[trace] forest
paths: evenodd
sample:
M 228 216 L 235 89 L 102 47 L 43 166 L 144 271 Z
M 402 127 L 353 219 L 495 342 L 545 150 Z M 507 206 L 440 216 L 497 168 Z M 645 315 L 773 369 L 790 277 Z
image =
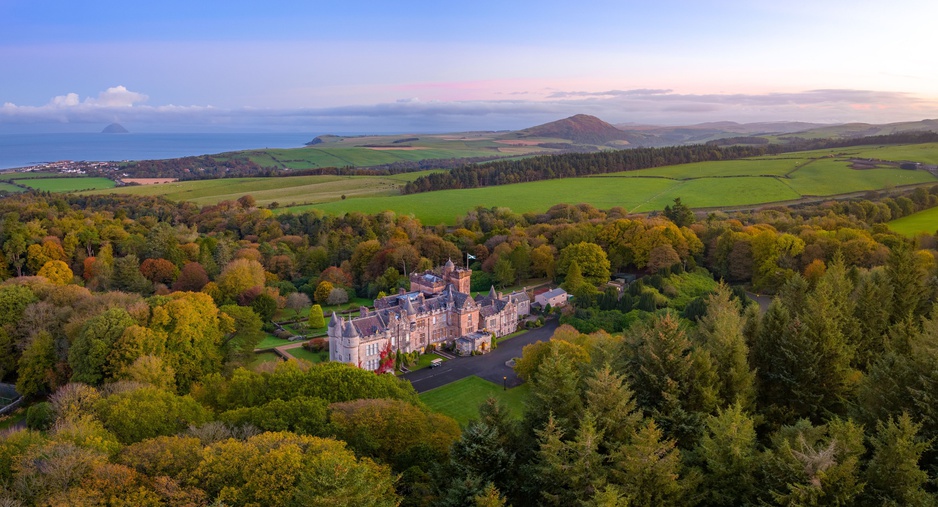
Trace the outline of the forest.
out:
M 545 155 L 513 160 L 497 161 L 475 165 L 464 165 L 447 172 L 434 173 L 420 177 L 404 186 L 403 193 L 408 194 L 448 189 L 471 188 L 629 171 L 687 163 L 737 159 L 790 152 L 840 148 L 863 145 L 928 143 L 938 141 L 938 134 L 930 132 L 906 132 L 886 135 L 837 140 L 827 139 L 809 140 L 797 138 L 787 138 L 787 144 L 754 143 L 750 140 L 736 138 L 737 142 L 747 143 L 726 146 L 719 142 L 703 144 L 649 148 L 638 147 L 622 150 L 609 150 L 596 153 L 569 153 L 557 155 Z
M 24 193 L 0 199 L 0 377 L 29 399 L 25 428 L 0 432 L 0 505 L 442 505 L 446 506 L 549 505 L 935 505 L 938 426 L 938 238 L 932 234 L 909 239 L 890 231 L 887 221 L 938 205 L 938 186 L 867 195 L 865 199 L 697 216 L 678 199 L 661 214 L 630 215 L 624 209 L 560 204 L 538 214 L 479 207 L 450 227 L 430 227 L 390 211 L 374 215 L 274 214 L 247 197 L 204 207 L 152 198 Z M 512 286 L 534 278 L 552 278 L 575 296 L 575 304 L 558 313 L 562 324 L 550 341 L 528 345 L 514 368 L 531 388 L 520 419 L 493 400 L 479 407 L 479 417 L 465 426 L 424 406 L 408 381 L 340 364 L 291 361 L 251 369 L 250 358 L 275 312 L 297 293 L 324 305 L 331 296 L 372 298 L 407 285 L 407 273 L 466 258 L 473 255 L 473 290 Z M 642 275 L 622 292 L 606 285 L 615 272 Z M 745 291 L 774 297 L 765 308 L 750 300 Z

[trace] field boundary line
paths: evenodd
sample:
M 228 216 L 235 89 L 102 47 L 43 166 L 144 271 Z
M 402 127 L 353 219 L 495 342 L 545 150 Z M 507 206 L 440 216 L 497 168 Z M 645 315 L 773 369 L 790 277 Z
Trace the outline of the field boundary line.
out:
M 685 185 L 688 182 L 679 180 L 674 180 L 679 182 L 678 183 L 668 188 L 644 201 L 640 203 L 633 208 L 628 212 L 632 213 L 636 213 L 638 208 L 652 201 L 662 195 L 668 192 L 678 188 Z

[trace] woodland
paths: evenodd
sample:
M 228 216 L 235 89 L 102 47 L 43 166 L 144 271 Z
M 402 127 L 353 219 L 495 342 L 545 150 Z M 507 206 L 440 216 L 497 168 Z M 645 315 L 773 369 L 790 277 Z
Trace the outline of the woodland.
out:
M 205 207 L 153 198 L 25 193 L 0 199 L 0 377 L 29 399 L 26 427 L 0 432 L 0 505 L 402 505 L 411 506 L 586 505 L 591 506 L 700 505 L 935 505 L 938 470 L 938 237 L 907 238 L 890 230 L 885 222 L 938 205 L 938 185 L 796 207 L 769 206 L 751 211 L 697 215 L 678 199 L 661 214 L 630 215 L 624 209 L 560 204 L 540 213 L 517 214 L 506 208 L 476 208 L 451 227 L 425 226 L 412 217 L 387 212 L 374 215 L 278 214 L 257 206 L 250 196 Z M 373 298 L 407 286 L 407 273 L 465 259 L 472 254 L 473 290 L 514 286 L 535 278 L 555 280 L 575 296 L 552 340 L 527 346 L 515 369 L 531 388 L 520 419 L 491 399 L 467 426 L 429 409 L 407 381 L 341 364 L 292 361 L 251 369 L 249 360 L 273 317 L 297 293 L 324 305 L 330 297 Z M 623 290 L 605 285 L 617 272 L 642 276 Z M 773 296 L 763 308 L 746 293 Z

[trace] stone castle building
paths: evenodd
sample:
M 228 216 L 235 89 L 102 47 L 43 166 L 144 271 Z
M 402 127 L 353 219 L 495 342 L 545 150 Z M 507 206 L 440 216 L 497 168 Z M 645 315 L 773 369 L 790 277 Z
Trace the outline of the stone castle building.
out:
M 333 313 L 328 328 L 330 360 L 348 363 L 371 371 L 378 368 L 381 353 L 389 344 L 392 351 L 411 352 L 417 350 L 423 351 L 428 345 L 451 344 L 464 337 L 473 336 L 473 343 L 480 343 L 477 333 L 486 333 L 497 338 L 512 333 L 517 329 L 520 315 L 526 315 L 530 308 L 529 299 L 523 291 L 503 296 L 492 288 L 487 295 L 480 295 L 473 299 L 470 295 L 470 282 L 471 270 L 457 267 L 449 260 L 438 272 L 413 273 L 410 277 L 410 290 L 376 300 L 374 312 L 362 306 L 360 316 L 345 320 Z

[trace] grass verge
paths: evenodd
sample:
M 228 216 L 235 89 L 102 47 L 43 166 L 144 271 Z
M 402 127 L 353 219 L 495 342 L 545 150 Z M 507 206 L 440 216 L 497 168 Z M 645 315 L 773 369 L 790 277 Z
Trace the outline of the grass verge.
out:
M 504 404 L 514 416 L 520 418 L 523 412 L 524 401 L 530 391 L 526 383 L 506 391 L 503 387 L 475 376 L 471 376 L 421 394 L 420 399 L 435 411 L 454 418 L 464 427 L 470 420 L 478 418 L 478 407 L 490 397 L 496 398 Z

